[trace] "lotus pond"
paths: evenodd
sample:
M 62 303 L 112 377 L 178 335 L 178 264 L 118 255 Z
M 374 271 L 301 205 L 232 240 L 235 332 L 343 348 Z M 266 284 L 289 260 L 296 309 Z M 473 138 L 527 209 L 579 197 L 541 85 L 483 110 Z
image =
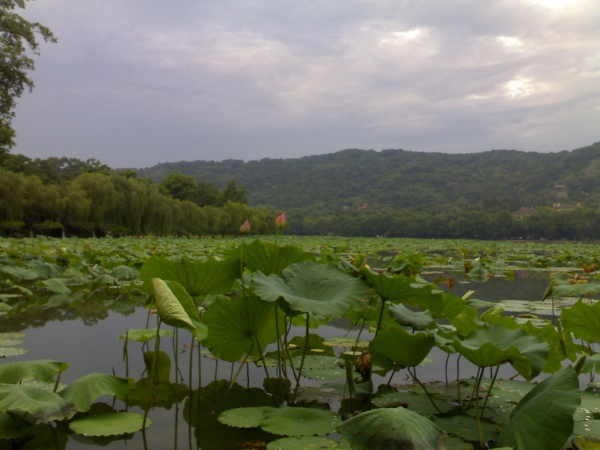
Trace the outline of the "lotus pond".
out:
M 499 242 L 277 236 L 269 239 L 184 239 L 180 238 L 100 239 L 0 239 L 0 420 L 0 448 L 38 449 L 131 448 L 217 449 L 386 448 L 476 449 L 501 447 L 525 449 L 597 448 L 600 444 L 600 385 L 594 377 L 599 366 L 600 304 L 596 301 L 600 287 L 600 245 L 571 243 Z

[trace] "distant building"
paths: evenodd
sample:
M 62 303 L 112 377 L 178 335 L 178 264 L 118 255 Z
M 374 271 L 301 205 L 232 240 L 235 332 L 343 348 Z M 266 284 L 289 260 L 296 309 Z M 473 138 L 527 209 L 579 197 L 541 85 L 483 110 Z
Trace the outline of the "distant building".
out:
M 523 206 L 517 212 L 513 213 L 513 217 L 514 217 L 520 220 L 524 217 L 532 214 L 535 212 L 535 208 Z
M 369 207 L 368 203 L 364 202 L 366 203 L 361 203 L 359 207 L 360 210 L 363 210 L 368 208 Z
M 580 207 L 581 205 L 578 203 L 570 204 L 558 203 L 554 203 L 552 208 L 559 212 L 564 211 L 571 211 Z

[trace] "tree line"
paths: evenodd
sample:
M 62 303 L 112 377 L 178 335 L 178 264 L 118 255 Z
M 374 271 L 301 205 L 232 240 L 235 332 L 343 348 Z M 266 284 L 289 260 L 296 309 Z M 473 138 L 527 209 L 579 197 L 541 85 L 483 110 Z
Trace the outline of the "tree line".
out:
M 22 155 L 6 155 L 0 166 L 0 234 L 7 236 L 32 236 L 38 234 L 61 236 L 142 235 L 238 235 L 240 226 L 247 218 L 252 225 L 252 234 L 273 233 L 275 212 L 263 207 L 250 208 L 247 204 L 246 191 L 232 180 L 221 192 L 213 183 L 201 182 L 181 174 L 173 174 L 158 183 L 139 177 L 134 170 L 115 171 L 93 159 L 84 162 L 73 158 L 30 159 Z

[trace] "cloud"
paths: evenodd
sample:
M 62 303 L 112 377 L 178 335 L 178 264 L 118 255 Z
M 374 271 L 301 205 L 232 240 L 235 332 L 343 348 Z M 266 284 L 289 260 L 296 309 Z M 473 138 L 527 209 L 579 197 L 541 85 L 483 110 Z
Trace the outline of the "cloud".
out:
M 600 58 L 599 37 L 600 11 L 593 0 L 498 0 L 477 4 L 467 0 L 427 2 L 415 0 L 284 2 L 274 0 L 257 2 L 182 2 L 95 0 L 62 0 L 59 5 L 32 1 L 25 13 L 28 18 L 46 24 L 58 34 L 59 44 L 44 46 L 33 75 L 37 90 L 20 100 L 15 123 L 18 132 L 16 152 L 42 157 L 61 155 L 97 158 L 114 166 L 147 166 L 160 161 L 201 159 L 290 157 L 335 151 L 345 148 L 400 148 L 429 151 L 481 151 L 493 148 L 551 151 L 580 147 L 598 140 L 597 127 L 600 117 Z

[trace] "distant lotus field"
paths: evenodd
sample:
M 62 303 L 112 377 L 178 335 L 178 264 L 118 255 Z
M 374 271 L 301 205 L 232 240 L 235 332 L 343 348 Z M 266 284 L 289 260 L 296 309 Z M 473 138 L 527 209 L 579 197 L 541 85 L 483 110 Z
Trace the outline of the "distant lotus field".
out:
M 192 449 L 416 448 L 421 449 L 597 449 L 600 445 L 600 384 L 595 377 L 600 367 L 600 245 L 591 243 L 512 241 L 427 240 L 376 238 L 302 237 L 278 235 L 269 237 L 205 238 L 0 239 L 0 400 L 0 448 L 49 449 L 109 448 Z

